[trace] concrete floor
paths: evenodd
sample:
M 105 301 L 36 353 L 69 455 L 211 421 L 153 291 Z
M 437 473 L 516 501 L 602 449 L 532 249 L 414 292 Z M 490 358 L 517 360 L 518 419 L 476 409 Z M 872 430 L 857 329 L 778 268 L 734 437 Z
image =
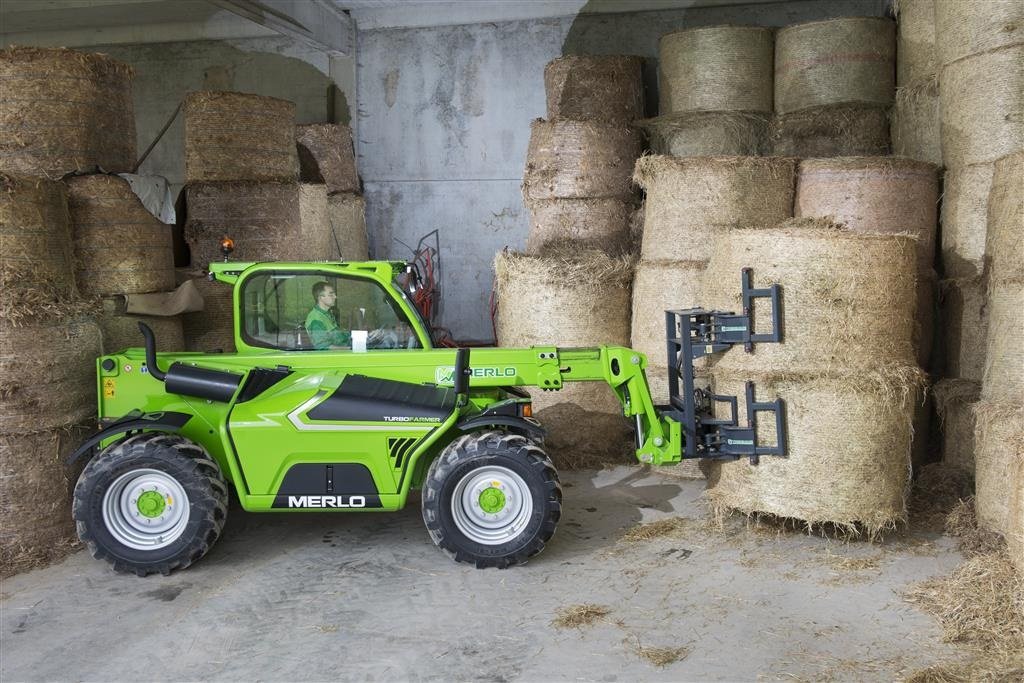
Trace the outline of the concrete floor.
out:
M 14 577 L 2 583 L 0 680 L 440 680 L 605 681 L 662 680 L 895 680 L 918 668 L 958 656 L 955 648 L 941 643 L 937 623 L 899 598 L 907 584 L 949 571 L 962 559 L 948 539 L 914 531 L 880 544 L 846 543 L 732 524 L 725 531 L 709 529 L 700 499 L 704 482 L 681 481 L 638 467 L 622 467 L 599 473 L 566 473 L 564 520 L 548 549 L 524 568 L 480 571 L 450 561 L 430 543 L 416 506 L 396 514 L 251 515 L 234 509 L 223 537 L 209 555 L 191 568 L 168 577 L 138 578 L 116 574 L 81 551 L 58 565 Z M 690 520 L 677 534 L 633 545 L 620 540 L 627 527 L 678 514 Z M 605 604 L 612 612 L 595 625 L 564 629 L 551 625 L 557 609 L 578 603 Z M 686 647 L 689 654 L 663 668 L 637 655 L 637 647 Z

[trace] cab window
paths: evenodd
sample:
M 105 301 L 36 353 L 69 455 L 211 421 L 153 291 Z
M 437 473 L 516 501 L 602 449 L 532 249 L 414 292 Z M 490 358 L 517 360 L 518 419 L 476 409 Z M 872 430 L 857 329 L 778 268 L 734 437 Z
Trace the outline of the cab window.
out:
M 242 292 L 242 338 L 250 345 L 284 350 L 373 349 L 420 348 L 420 343 L 404 314 L 384 289 L 372 280 L 321 273 L 275 273 L 256 274 L 244 282 Z

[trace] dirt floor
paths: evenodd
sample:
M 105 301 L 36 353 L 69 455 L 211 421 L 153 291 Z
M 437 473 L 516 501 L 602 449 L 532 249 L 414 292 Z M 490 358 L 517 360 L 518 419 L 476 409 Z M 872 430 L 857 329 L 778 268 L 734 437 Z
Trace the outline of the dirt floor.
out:
M 81 551 L 58 565 L 4 580 L 0 596 L 1 680 L 439 680 L 606 681 L 663 680 L 893 681 L 927 665 L 963 658 L 963 653 L 941 641 L 939 625 L 900 596 L 910 584 L 934 575 L 947 574 L 963 559 L 949 538 L 926 532 L 905 532 L 880 543 L 847 543 L 733 521 L 722 530 L 711 527 L 700 499 L 704 482 L 679 480 L 641 467 L 620 467 L 606 472 L 565 473 L 565 516 L 551 545 L 528 565 L 507 570 L 478 570 L 452 562 L 429 542 L 416 505 L 398 514 L 252 515 L 233 509 L 225 533 L 211 553 L 191 568 L 167 577 L 140 578 L 116 574 Z M 672 522 L 623 537 L 638 524 L 672 517 Z

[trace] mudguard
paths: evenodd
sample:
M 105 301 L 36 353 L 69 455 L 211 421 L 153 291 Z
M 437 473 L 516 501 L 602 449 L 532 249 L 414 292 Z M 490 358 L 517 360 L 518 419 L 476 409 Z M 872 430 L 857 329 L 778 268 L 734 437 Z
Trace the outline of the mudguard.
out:
M 530 418 L 516 416 L 488 414 L 485 413 L 466 419 L 456 424 L 457 428 L 464 432 L 469 432 L 496 426 L 508 428 L 512 432 L 542 440 L 546 435 L 546 431 L 539 422 Z
M 172 433 L 180 431 L 193 416 L 186 413 L 168 411 L 145 413 L 139 410 L 133 410 L 124 416 L 109 424 L 87 440 L 66 459 L 66 464 L 70 466 L 84 456 L 91 453 L 100 442 L 119 434 L 124 434 L 134 431 L 161 431 Z

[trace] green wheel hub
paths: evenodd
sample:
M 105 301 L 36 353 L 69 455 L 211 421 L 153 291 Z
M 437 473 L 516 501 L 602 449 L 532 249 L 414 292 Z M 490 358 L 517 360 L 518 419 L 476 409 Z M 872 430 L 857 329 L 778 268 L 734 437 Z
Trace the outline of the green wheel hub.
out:
M 163 496 L 156 491 L 148 491 L 141 494 L 138 498 L 136 504 L 139 512 L 143 517 L 150 518 L 156 518 L 161 516 L 167 504 Z
M 481 509 L 488 514 L 495 514 L 503 509 L 506 503 L 506 497 L 503 491 L 497 488 L 489 487 L 480 493 L 479 498 L 479 504 Z

